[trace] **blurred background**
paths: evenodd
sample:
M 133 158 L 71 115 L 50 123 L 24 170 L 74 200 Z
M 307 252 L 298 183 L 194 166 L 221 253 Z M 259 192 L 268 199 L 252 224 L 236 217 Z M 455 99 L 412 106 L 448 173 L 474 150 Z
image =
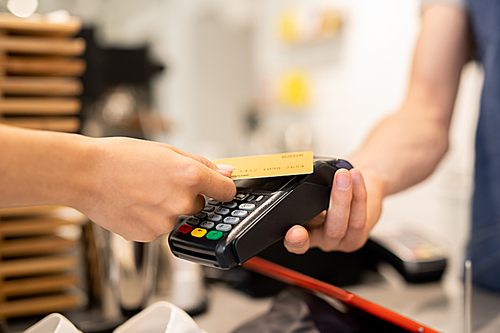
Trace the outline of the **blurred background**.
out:
M 73 95 L 78 98 L 77 126 L 60 128 L 93 136 L 124 135 L 169 143 L 181 149 L 213 159 L 217 158 L 290 151 L 311 150 L 317 155 L 348 158 L 361 144 L 376 122 L 399 107 L 407 90 L 413 51 L 420 26 L 420 0 L 410 0 L 155 0 L 18 0 L 22 12 L 16 12 L 15 0 L 0 0 L 0 11 L 20 16 L 43 15 L 43 20 L 58 23 L 73 19 L 80 20 L 80 28 L 68 34 L 72 40 L 85 40 L 85 48 L 73 55 L 85 63 L 84 68 L 73 74 L 81 83 L 81 90 Z M 482 79 L 481 67 L 471 62 L 464 70 L 452 126 L 450 150 L 436 172 L 425 182 L 386 200 L 382 217 L 374 232 L 382 234 L 398 229 L 415 229 L 434 240 L 447 253 L 449 260 L 443 281 L 445 288 L 460 297 L 465 244 L 468 235 L 472 178 L 474 133 Z M 159 244 L 160 252 L 146 260 L 161 260 L 163 244 Z M 17 116 L 4 113 L 4 122 L 12 121 Z M 4 92 L 4 99 L 20 94 Z M 258 301 L 257 310 L 269 303 Z M 26 112 L 21 118 L 31 116 L 33 112 Z M 3 70 L 7 78 L 13 74 Z

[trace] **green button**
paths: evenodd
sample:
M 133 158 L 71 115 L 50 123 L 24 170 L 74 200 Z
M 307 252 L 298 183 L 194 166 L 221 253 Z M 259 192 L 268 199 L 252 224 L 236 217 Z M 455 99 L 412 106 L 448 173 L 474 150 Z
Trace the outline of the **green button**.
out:
M 207 239 L 213 240 L 217 240 L 221 238 L 223 236 L 223 232 L 219 231 L 212 230 L 214 231 L 211 231 L 206 235 Z

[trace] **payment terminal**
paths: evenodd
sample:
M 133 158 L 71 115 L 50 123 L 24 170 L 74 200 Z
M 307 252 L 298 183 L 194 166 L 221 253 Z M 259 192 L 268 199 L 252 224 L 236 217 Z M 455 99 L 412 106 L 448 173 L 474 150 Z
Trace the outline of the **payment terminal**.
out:
M 352 169 L 351 163 L 340 159 L 316 160 L 314 164 L 314 172 L 310 174 L 235 180 L 237 194 L 231 202 L 221 202 L 208 198 L 202 212 L 193 216 L 183 216 L 179 218 L 174 229 L 169 236 L 169 245 L 174 255 L 180 258 L 206 265 L 223 269 L 229 269 L 242 264 L 275 242 L 283 238 L 290 227 L 297 224 L 303 224 L 328 208 L 334 174 L 339 168 Z

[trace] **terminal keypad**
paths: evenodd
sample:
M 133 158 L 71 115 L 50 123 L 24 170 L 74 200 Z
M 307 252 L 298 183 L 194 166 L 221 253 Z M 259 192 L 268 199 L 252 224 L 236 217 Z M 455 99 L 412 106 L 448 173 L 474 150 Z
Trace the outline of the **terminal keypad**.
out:
M 204 209 L 196 215 L 185 218 L 182 224 L 177 228 L 181 233 L 188 234 L 196 238 L 205 238 L 211 240 L 217 240 L 223 237 L 223 235 L 231 231 L 234 227 L 240 223 L 266 199 L 267 195 L 255 195 L 244 192 L 238 192 L 232 201 L 228 202 L 222 202 L 209 198 L 206 201 Z

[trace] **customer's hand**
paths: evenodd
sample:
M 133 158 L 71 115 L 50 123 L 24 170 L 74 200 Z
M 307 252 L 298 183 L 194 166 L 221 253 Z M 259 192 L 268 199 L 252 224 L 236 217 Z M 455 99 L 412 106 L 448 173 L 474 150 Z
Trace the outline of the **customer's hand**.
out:
M 297 225 L 290 228 L 286 235 L 284 244 L 288 251 L 298 254 L 304 253 L 310 248 L 317 247 L 326 252 L 337 251 L 352 252 L 360 248 L 365 244 L 370 232 L 380 217 L 384 190 L 382 180 L 369 174 L 362 174 L 360 170 L 355 169 L 349 170 L 341 169 L 336 172 L 333 183 L 328 211 L 323 212 L 302 226 Z
M 237 191 L 230 177 L 232 169 L 221 170 L 213 163 L 202 157 L 184 152 L 169 145 L 146 141 L 124 138 L 95 138 L 89 157 L 91 163 L 81 182 L 84 191 L 73 206 L 89 217 L 94 222 L 128 240 L 141 241 L 151 241 L 160 235 L 171 231 L 178 216 L 194 214 L 202 210 L 204 203 L 203 194 L 221 201 L 231 201 Z

